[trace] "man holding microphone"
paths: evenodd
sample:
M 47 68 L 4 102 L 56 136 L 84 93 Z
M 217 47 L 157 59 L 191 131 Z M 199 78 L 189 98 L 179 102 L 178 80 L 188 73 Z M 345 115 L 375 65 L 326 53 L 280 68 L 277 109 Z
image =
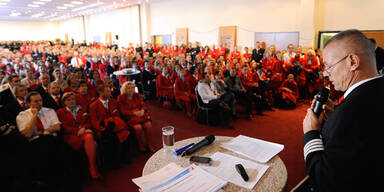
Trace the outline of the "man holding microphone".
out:
M 330 82 L 334 85 L 336 90 L 344 92 L 341 102 L 335 107 L 330 99 L 323 107 L 324 111 L 318 118 L 313 111 L 316 99 L 314 99 L 303 121 L 303 133 L 304 156 L 306 163 L 306 170 L 315 189 L 319 191 L 375 191 L 381 184 L 384 172 L 383 166 L 384 162 L 379 157 L 384 145 L 382 141 L 383 127 L 382 123 L 384 104 L 384 78 L 377 73 L 374 49 L 374 45 L 359 30 L 347 30 L 339 33 L 332 38 L 325 44 L 323 55 L 325 68 L 324 75 L 329 77 Z

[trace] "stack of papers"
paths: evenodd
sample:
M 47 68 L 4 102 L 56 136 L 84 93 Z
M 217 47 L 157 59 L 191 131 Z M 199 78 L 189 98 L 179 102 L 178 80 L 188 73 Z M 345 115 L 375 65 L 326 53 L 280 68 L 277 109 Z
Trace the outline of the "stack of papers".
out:
M 270 166 L 251 162 L 253 161 L 246 160 L 226 154 L 219 152 L 217 152 L 211 156 L 211 157 L 214 162 L 213 166 L 204 166 L 203 168 L 214 175 L 239 186 L 249 189 L 253 189 L 254 187 L 264 174 Z M 242 179 L 241 175 L 237 172 L 235 166 L 237 164 L 242 164 L 250 179 L 246 182 Z M 215 165 L 217 161 L 219 165 Z
M 260 162 L 265 163 L 267 162 L 284 149 L 284 145 L 279 144 L 266 141 L 249 137 L 241 135 L 240 135 L 235 138 L 234 138 L 229 142 L 221 144 L 222 146 L 223 147 L 234 152 Z
M 137 178 L 132 180 L 135 184 L 139 186 L 141 191 L 146 192 L 178 192 L 182 191 L 189 192 L 213 192 L 217 191 L 228 183 L 224 180 L 219 178 L 211 174 L 199 167 L 192 165 L 186 168 L 182 168 L 178 166 L 174 163 L 171 163 L 159 170 L 151 174 Z

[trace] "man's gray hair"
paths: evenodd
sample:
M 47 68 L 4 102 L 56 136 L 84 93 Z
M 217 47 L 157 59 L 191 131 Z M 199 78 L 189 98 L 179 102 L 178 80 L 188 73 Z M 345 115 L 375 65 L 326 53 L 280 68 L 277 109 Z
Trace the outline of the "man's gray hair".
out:
M 348 40 L 347 45 L 348 43 L 348 48 L 353 50 L 354 51 L 359 52 L 363 52 L 369 55 L 369 57 L 374 58 L 375 47 L 373 43 L 360 31 L 356 29 L 351 29 L 340 32 L 334 36 L 325 43 L 324 48 L 328 46 L 329 44 L 342 40 Z

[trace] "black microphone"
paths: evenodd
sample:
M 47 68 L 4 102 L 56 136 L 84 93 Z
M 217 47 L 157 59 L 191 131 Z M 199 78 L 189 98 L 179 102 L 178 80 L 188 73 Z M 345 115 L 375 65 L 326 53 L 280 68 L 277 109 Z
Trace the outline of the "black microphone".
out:
M 203 147 L 207 145 L 210 145 L 215 139 L 214 135 L 210 135 L 208 136 L 207 136 L 202 140 L 194 145 L 189 149 L 184 152 L 182 156 L 187 155 L 189 155 L 195 152 Z
M 322 105 L 323 105 L 327 102 L 329 95 L 329 89 L 324 87 L 322 87 L 316 97 L 315 105 L 313 111 L 316 115 L 318 117 L 319 117 L 323 110 Z

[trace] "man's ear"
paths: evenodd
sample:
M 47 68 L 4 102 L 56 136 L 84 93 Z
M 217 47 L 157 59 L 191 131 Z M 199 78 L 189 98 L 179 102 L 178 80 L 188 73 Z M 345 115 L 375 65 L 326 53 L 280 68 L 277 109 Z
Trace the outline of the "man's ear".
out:
M 353 69 L 353 71 L 357 69 L 359 67 L 360 63 L 360 59 L 358 55 L 353 53 L 349 55 L 347 59 L 351 62 L 349 62 L 351 69 L 352 71 Z

